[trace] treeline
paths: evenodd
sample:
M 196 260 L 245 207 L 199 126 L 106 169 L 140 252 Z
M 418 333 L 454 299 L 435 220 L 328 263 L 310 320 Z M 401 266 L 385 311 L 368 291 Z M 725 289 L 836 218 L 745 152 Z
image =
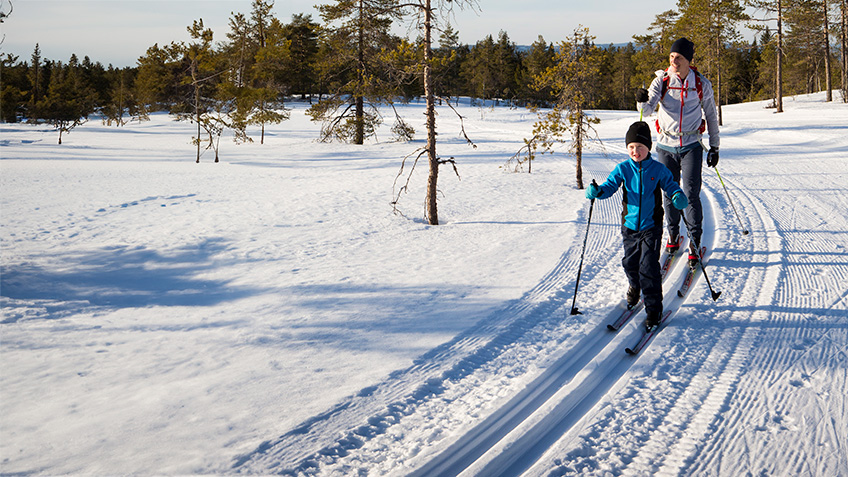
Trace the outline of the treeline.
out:
M 284 101 L 296 98 L 313 103 L 309 113 L 324 124 L 320 137 L 361 143 L 383 119 L 376 107 L 421 96 L 424 90 L 420 68 L 424 51 L 421 39 L 413 41 L 390 34 L 390 26 L 402 17 L 391 10 L 391 0 L 366 0 L 358 10 L 341 1 L 320 6 L 323 25 L 308 15 L 294 15 L 288 24 L 272 15 L 273 1 L 254 0 L 251 13 L 234 13 L 222 40 L 213 42 L 214 34 L 198 19 L 188 28 L 192 41 L 151 46 L 135 67 L 117 68 L 74 55 L 66 62 L 44 59 L 37 44 L 28 61 L 7 53 L 0 63 L 1 94 L 0 119 L 5 122 L 49 122 L 65 133 L 94 113 L 119 126 L 130 120 L 144 120 L 152 111 L 166 111 L 198 125 L 196 142 L 214 146 L 226 128 L 235 131 L 236 141 L 249 141 L 246 126 L 272 124 L 288 118 Z M 845 0 L 783 0 L 783 4 L 757 0 L 761 18 L 750 18 L 743 12 L 745 4 L 736 0 L 680 0 L 677 10 L 664 12 L 630 44 L 599 47 L 597 85 L 587 107 L 597 109 L 633 109 L 633 90 L 651 81 L 654 70 L 666 68 L 669 45 L 683 35 L 697 42 L 695 65 L 715 83 L 720 104 L 767 99 L 822 90 L 832 84 L 846 93 L 846 33 Z M 439 35 L 430 60 L 436 96 L 446 99 L 459 96 L 501 100 L 511 104 L 549 106 L 553 98 L 549 88 L 540 87 L 537 79 L 554 67 L 559 46 L 541 37 L 531 45 L 519 48 L 504 31 L 470 45 L 460 44 L 457 31 L 446 23 L 438 29 Z M 762 26 L 753 41 L 743 41 L 738 30 L 776 18 L 780 13 L 780 31 Z M 408 137 L 413 131 L 400 121 L 394 129 L 399 137 Z

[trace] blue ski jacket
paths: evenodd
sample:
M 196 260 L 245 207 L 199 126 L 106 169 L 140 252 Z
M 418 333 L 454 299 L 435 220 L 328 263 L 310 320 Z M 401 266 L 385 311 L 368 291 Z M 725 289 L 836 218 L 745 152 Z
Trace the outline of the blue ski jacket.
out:
M 630 159 L 617 165 L 609 175 L 605 182 L 599 186 L 601 192 L 598 198 L 603 199 L 612 197 L 623 184 L 622 203 L 622 224 L 631 230 L 638 232 L 662 225 L 664 216 L 662 200 L 662 190 L 671 198 L 678 193 L 683 193 L 680 187 L 674 180 L 672 174 L 667 167 L 655 160 L 650 155 L 640 163 Z

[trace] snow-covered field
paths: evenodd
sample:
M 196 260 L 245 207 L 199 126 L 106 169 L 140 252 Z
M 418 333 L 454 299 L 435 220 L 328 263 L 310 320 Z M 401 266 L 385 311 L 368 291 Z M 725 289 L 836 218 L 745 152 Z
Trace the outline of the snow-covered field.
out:
M 393 184 L 403 158 L 423 145 L 423 105 L 413 104 L 399 108 L 419 133 L 413 143 L 374 142 L 361 146 L 316 143 L 317 128 L 294 103 L 291 120 L 271 128 L 265 145 L 222 143 L 220 164 L 208 153 L 195 165 L 191 126 L 157 114 L 150 122 L 117 128 L 90 121 L 56 144 L 57 134 L 45 126 L 0 124 L 0 245 L 2 249 L 0 349 L 0 474 L 168 475 L 185 474 L 428 475 L 848 475 L 848 104 L 827 102 L 818 94 L 786 99 L 783 115 L 756 103 L 724 107 L 720 172 L 742 221 L 741 225 L 713 169 L 704 172 L 709 280 L 723 295 L 714 303 L 702 278 L 684 300 L 675 293 L 685 269 L 679 262 L 664 283 L 672 321 L 638 357 L 623 352 L 639 336 L 642 314 L 616 334 L 605 330 L 627 287 L 620 265 L 619 200 L 596 201 L 587 236 L 588 202 L 575 187 L 573 160 L 561 154 L 540 156 L 531 174 L 506 174 L 501 167 L 529 134 L 535 116 L 520 108 L 460 106 L 474 150 L 459 135 L 459 122 L 448 108 L 439 109 L 439 153 L 456 158 L 461 180 L 446 166 L 440 177 L 440 227 L 423 222 L 426 164 L 420 163 L 397 215 L 392 212 Z M 624 155 L 623 136 L 635 113 L 599 111 L 605 153 L 595 146 L 584 158 L 587 179 L 602 179 Z M 570 315 L 581 249 L 588 239 L 577 303 L 583 315 Z

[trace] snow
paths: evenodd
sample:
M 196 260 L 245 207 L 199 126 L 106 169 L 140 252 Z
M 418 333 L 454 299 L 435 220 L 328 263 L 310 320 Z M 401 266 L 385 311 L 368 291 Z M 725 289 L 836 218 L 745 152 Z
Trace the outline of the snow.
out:
M 293 103 L 292 119 L 268 129 L 265 145 L 222 143 L 220 164 L 208 153 L 195 165 L 191 125 L 155 114 L 149 122 L 117 128 L 90 121 L 63 138 L 46 126 L 0 124 L 0 246 L 2 251 L 0 349 L 0 472 L 7 474 L 114 474 L 475 475 L 848 475 L 848 277 L 848 107 L 817 94 L 786 98 L 782 115 L 760 103 L 725 106 L 719 169 L 733 204 L 712 169 L 704 169 L 705 237 L 710 283 L 723 295 L 714 303 L 702 278 L 682 300 L 675 293 L 685 269 L 680 260 L 665 283 L 666 307 L 674 310 L 669 325 L 635 358 L 622 351 L 638 339 L 643 313 L 617 333 L 605 331 L 624 294 L 617 199 L 596 202 L 587 236 L 588 202 L 574 184 L 574 160 L 561 153 L 539 156 L 530 175 L 506 173 L 502 167 L 529 134 L 535 116 L 523 108 L 459 105 L 473 148 L 459 135 L 460 122 L 446 106 L 439 109 L 439 153 L 457 160 L 460 179 L 446 166 L 440 174 L 439 227 L 423 222 L 426 163 L 420 162 L 396 215 L 392 212 L 393 188 L 403 158 L 423 145 L 423 104 L 404 105 L 398 109 L 417 129 L 416 142 L 390 143 L 387 124 L 378 139 L 362 146 L 315 142 L 318 127 L 303 114 L 306 104 Z M 587 180 L 603 178 L 624 155 L 623 136 L 635 113 L 598 111 L 603 151 L 596 145 L 583 157 Z M 584 238 L 587 246 L 576 304 L 584 314 L 569 315 Z

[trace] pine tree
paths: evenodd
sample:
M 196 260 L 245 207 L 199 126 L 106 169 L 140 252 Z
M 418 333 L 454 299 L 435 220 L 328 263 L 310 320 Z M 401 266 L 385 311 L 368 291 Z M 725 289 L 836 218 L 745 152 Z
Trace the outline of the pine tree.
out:
M 69 133 L 77 126 L 85 123 L 89 115 L 94 112 L 93 91 L 83 80 L 79 63 L 76 56 L 73 54 L 68 64 L 64 65 L 60 62 L 51 64 L 50 82 L 46 94 L 36 107 L 38 114 L 37 119 L 45 121 L 53 126 L 59 133 L 58 144 L 63 144 L 63 134 Z
M 0 59 L 0 78 L 2 78 L 2 91 L 0 91 L 0 121 L 10 123 L 18 122 L 19 116 L 25 112 L 25 102 L 27 86 L 28 82 L 27 77 L 27 64 L 18 61 L 19 57 L 8 53 Z
M 260 126 L 260 143 L 264 144 L 266 125 L 278 123 L 289 118 L 288 110 L 284 106 L 283 98 L 285 89 L 284 76 L 290 55 L 289 44 L 284 35 L 284 26 L 271 13 L 272 3 L 254 0 L 250 19 L 241 13 L 233 14 L 229 22 L 230 30 L 227 34 L 229 41 L 223 45 L 218 52 L 230 69 L 224 80 L 218 82 L 215 93 L 215 100 L 219 103 L 220 121 L 224 126 L 233 130 L 235 143 L 252 142 L 246 130 L 251 124 Z
M 218 151 L 219 139 L 227 125 L 224 116 L 230 112 L 232 103 L 216 94 L 223 74 L 230 71 L 218 63 L 221 59 L 212 48 L 213 31 L 205 27 L 202 19 L 194 21 L 187 29 L 193 41 L 186 45 L 180 43 L 179 50 L 183 57 L 184 70 L 181 84 L 185 92 L 180 103 L 172 109 L 172 114 L 176 114 L 178 120 L 189 121 L 197 125 L 197 135 L 191 140 L 196 146 L 196 163 L 200 163 L 201 147 L 205 142 L 205 149 L 215 149 L 215 163 L 219 162 Z
M 99 108 L 104 124 L 122 126 L 130 121 L 146 119 L 146 116 L 142 114 L 143 108 L 140 108 L 133 87 L 136 69 L 132 68 L 115 68 L 110 65 L 108 72 L 109 85 L 107 97 Z M 123 119 L 126 114 L 127 119 Z
M 181 100 L 178 92 L 183 75 L 183 67 L 184 45 L 173 43 L 161 48 L 156 44 L 148 49 L 145 55 L 138 59 L 137 73 L 133 83 L 133 93 L 137 99 L 138 109 L 136 116 L 136 120 L 149 120 L 149 112 L 163 110 L 173 110 Z
M 579 189 L 583 189 L 582 156 L 585 143 L 593 135 L 598 138 L 593 126 L 601 120 L 587 113 L 588 109 L 595 107 L 600 96 L 600 85 L 604 82 L 598 81 L 602 50 L 593 44 L 594 39 L 587 28 L 578 27 L 571 38 L 560 43 L 555 58 L 556 64 L 537 77 L 535 84 L 537 88 L 549 88 L 553 91 L 555 104 L 549 112 L 539 114 L 539 120 L 534 124 L 533 137 L 525 139 L 525 145 L 513 158 L 518 160 L 519 166 L 526 161 L 531 168 L 537 150 L 541 149 L 543 154 L 553 152 L 553 147 L 556 143 L 571 140 L 569 151 L 576 158 L 576 184 Z
M 283 99 L 286 86 L 284 76 L 291 59 L 290 46 L 291 42 L 285 38 L 285 27 L 274 17 L 264 29 L 264 40 L 256 51 L 251 72 L 252 81 L 251 88 L 247 89 L 238 108 L 240 117 L 245 125 L 259 125 L 261 129 L 260 143 L 264 144 L 266 124 L 276 124 L 289 118 L 289 112 L 285 107 Z M 236 124 L 243 124 L 240 119 Z
M 336 0 L 335 3 L 317 6 L 322 18 L 327 25 L 328 35 L 326 39 L 331 52 L 323 57 L 326 62 L 322 67 L 324 72 L 329 75 L 330 96 L 309 107 L 308 113 L 316 121 L 323 121 L 321 140 L 327 141 L 337 139 L 362 145 L 367 137 L 372 136 L 380 120 L 377 107 L 386 95 L 386 86 L 381 74 L 381 66 L 377 59 L 382 48 L 393 48 L 395 41 L 388 32 L 391 23 L 401 15 L 396 8 L 394 0 Z
M 552 90 L 548 87 L 537 89 L 533 87 L 534 79 L 535 78 L 554 65 L 555 51 L 553 45 L 546 42 L 542 35 L 539 35 L 536 40 L 531 46 L 529 51 L 523 59 L 523 68 L 521 72 L 521 85 L 524 97 L 528 99 L 532 105 L 541 107 L 548 104 L 552 96 Z
M 792 67 L 788 69 L 787 82 L 791 92 L 800 93 L 810 93 L 825 89 L 822 83 L 822 70 L 826 60 L 826 49 L 823 40 L 827 30 L 822 21 L 821 0 L 794 0 L 788 3 L 785 15 L 786 37 L 786 53 L 788 62 Z
M 822 38 L 824 49 L 825 72 L 826 84 L 826 101 L 828 102 L 832 101 L 832 91 L 831 62 L 830 39 L 830 22 L 828 4 L 828 0 L 821 0 L 823 8 L 823 13 L 822 17 L 823 21 L 823 33 Z
M 776 108 L 776 112 L 783 113 L 783 70 L 784 48 L 784 27 L 783 22 L 784 16 L 784 3 L 788 0 L 746 0 L 748 6 L 757 10 L 762 16 L 754 20 L 761 22 L 767 22 L 776 21 L 777 27 L 777 34 L 773 37 L 775 51 L 774 60 L 774 92 L 773 96 Z
M 740 38 L 737 28 L 738 23 L 749 19 L 739 0 L 679 0 L 678 4 L 682 14 L 677 24 L 678 31 L 696 44 L 696 56 L 694 61 L 701 65 L 705 65 L 704 73 L 712 79 L 715 86 L 715 97 L 717 102 L 719 123 L 722 124 L 722 117 L 721 98 L 723 89 L 722 72 L 722 57 L 727 44 Z

